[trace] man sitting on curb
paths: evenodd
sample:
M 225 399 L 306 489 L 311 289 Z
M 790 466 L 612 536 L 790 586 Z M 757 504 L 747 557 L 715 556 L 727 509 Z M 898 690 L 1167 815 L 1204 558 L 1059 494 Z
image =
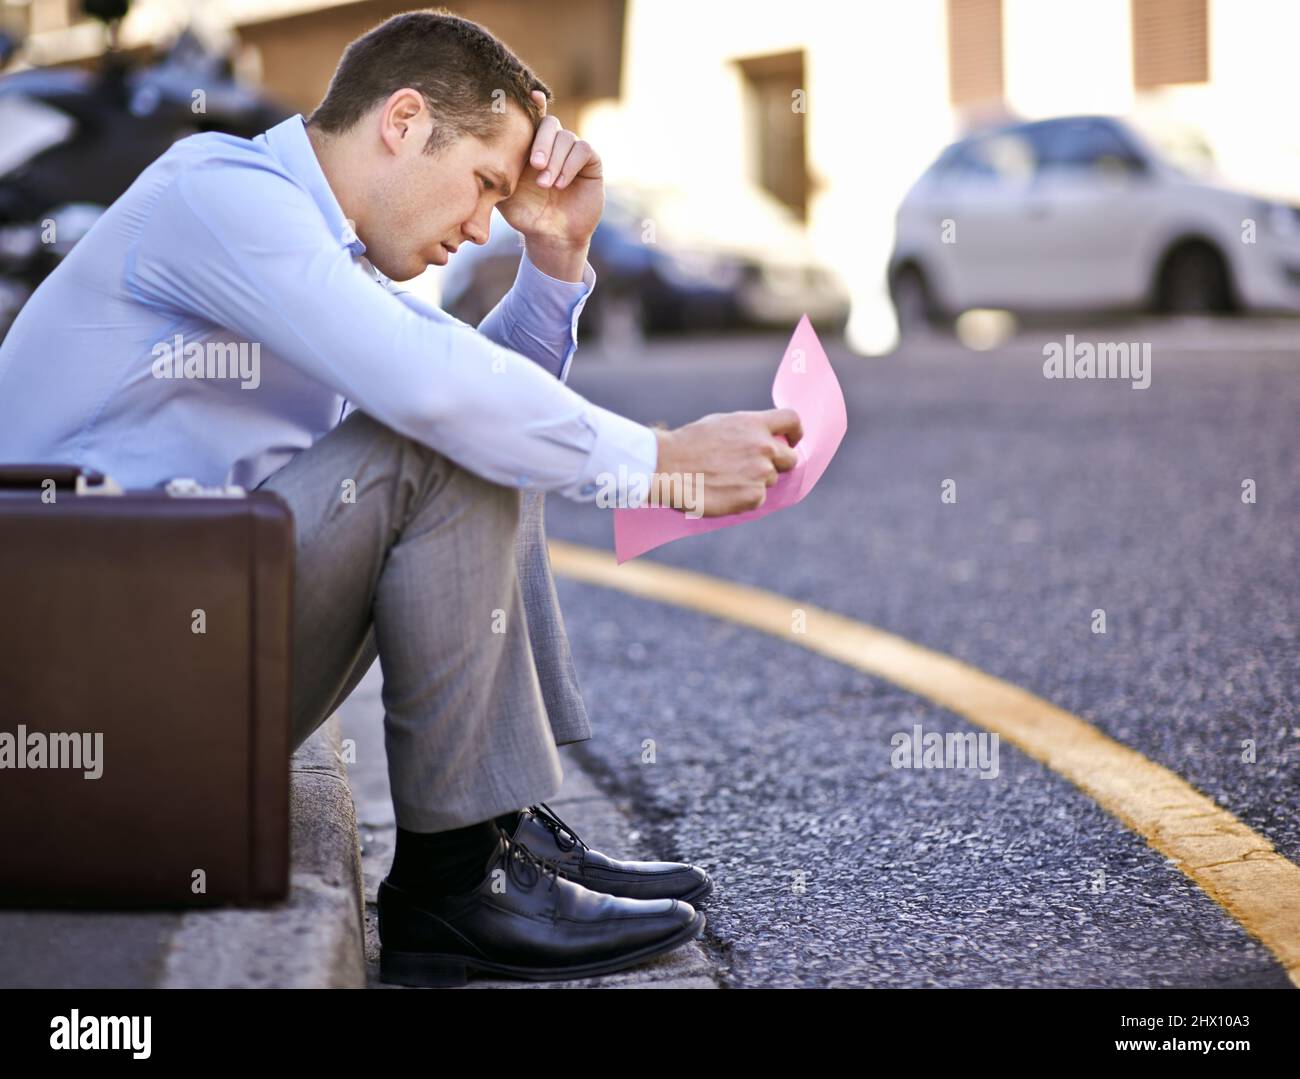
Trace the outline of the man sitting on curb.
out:
M 673 431 L 655 430 L 590 403 L 564 385 L 576 346 L 576 319 L 596 280 L 586 256 L 605 201 L 600 158 L 545 111 L 551 91 L 484 27 L 439 10 L 399 14 L 348 45 L 321 105 L 248 140 L 212 133 L 183 138 L 133 182 L 26 304 L 0 349 L 0 460 L 69 460 L 110 474 L 124 487 L 149 486 L 178 475 L 277 491 L 293 510 L 296 536 L 292 744 L 301 746 L 380 658 L 389 774 L 398 829 L 394 862 L 377 895 L 384 979 L 411 984 L 461 983 L 471 969 L 537 979 L 607 974 L 679 946 L 702 932 L 704 917 L 691 906 L 712 888 L 704 871 L 688 864 L 620 861 L 586 847 L 544 804 L 562 782 L 557 746 L 591 737 L 551 576 L 542 522 L 544 491 L 588 502 L 611 476 L 631 477 L 668 503 L 683 474 L 701 475 L 705 516 L 751 510 L 793 461 L 800 421 L 790 409 L 710 415 Z M 485 243 L 494 206 L 525 240 L 516 283 L 476 330 L 393 285 L 447 262 L 461 242 Z M 185 352 L 185 342 L 256 346 L 257 378 L 235 365 L 229 377 L 188 377 L 180 356 L 160 376 L 154 366 L 159 344 Z

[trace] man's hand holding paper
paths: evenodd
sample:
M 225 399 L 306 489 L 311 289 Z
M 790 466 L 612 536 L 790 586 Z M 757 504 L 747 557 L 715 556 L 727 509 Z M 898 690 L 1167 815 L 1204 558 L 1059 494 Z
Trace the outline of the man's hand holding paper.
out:
M 660 453 L 655 480 L 653 506 L 615 511 L 615 548 L 619 563 L 678 538 L 739 524 L 797 503 L 815 486 L 836 451 L 848 427 L 843 393 L 809 319 L 804 315 L 795 329 L 773 383 L 774 410 L 711 415 L 674 431 L 659 433 Z M 682 473 L 702 474 L 703 515 L 686 515 L 679 499 L 663 497 L 667 489 L 663 478 L 680 468 Z
M 716 517 L 752 510 L 762 505 L 769 489 L 778 482 L 779 474 L 791 470 L 798 460 L 792 447 L 803 437 L 799 416 L 790 408 L 774 408 L 769 410 L 711 414 L 672 431 L 658 431 L 659 457 L 654 482 L 657 505 L 691 511 L 693 516 Z M 703 504 L 683 505 L 683 484 L 674 478 L 693 475 L 699 477 L 695 498 Z

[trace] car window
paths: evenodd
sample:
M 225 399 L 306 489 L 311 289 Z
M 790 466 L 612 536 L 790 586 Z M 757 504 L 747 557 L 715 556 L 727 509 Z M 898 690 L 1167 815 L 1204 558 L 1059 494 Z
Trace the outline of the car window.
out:
M 953 148 L 950 156 L 946 155 L 937 164 L 937 175 L 944 181 L 984 183 L 1017 186 L 1027 183 L 1032 177 L 1036 168 L 1036 156 L 1030 141 L 1017 132 L 1000 132 L 973 138 Z
M 63 143 L 71 137 L 76 125 L 70 116 L 45 102 L 16 95 L 0 95 L 0 131 L 4 131 L 4 138 L 0 142 L 0 176 L 6 176 L 51 147 Z
M 1112 125 L 1095 120 L 1062 120 L 1041 126 L 1035 134 L 1035 140 L 1039 145 L 1044 170 L 1102 171 L 1131 169 L 1136 167 L 1137 154 L 1133 147 Z
M 605 204 L 601 221 L 614 228 L 639 233 L 644 219 L 651 216 L 648 210 L 628 196 L 614 193 L 607 188 Z

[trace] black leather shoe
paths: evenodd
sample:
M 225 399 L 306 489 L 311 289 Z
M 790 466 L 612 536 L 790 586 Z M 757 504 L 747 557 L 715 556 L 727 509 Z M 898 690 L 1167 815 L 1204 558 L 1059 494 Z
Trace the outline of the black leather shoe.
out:
M 639 900 L 601 894 L 559 876 L 551 866 L 497 828 L 501 839 L 487 862 L 483 882 L 469 893 L 424 899 L 381 879 L 377 894 L 378 930 L 381 942 L 380 979 L 387 983 L 421 986 L 463 985 L 474 970 L 534 981 L 581 978 L 613 973 L 674 949 L 701 934 L 705 924 L 704 914 L 675 899 Z
M 623 861 L 612 858 L 592 849 L 544 803 L 523 809 L 512 838 L 546 861 L 553 863 L 561 876 L 595 891 L 617 896 L 640 899 L 676 899 L 697 905 L 712 892 L 713 882 L 703 869 L 689 864 L 652 861 Z

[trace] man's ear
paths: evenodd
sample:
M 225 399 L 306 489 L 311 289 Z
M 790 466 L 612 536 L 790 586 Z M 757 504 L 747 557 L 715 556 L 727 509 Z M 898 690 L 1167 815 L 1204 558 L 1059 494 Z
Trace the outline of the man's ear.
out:
M 394 91 L 385 102 L 380 113 L 380 138 L 389 151 L 395 154 L 401 152 L 403 145 L 413 141 L 421 143 L 427 138 L 427 132 L 423 131 L 428 114 L 423 97 L 415 90 L 409 87 Z

